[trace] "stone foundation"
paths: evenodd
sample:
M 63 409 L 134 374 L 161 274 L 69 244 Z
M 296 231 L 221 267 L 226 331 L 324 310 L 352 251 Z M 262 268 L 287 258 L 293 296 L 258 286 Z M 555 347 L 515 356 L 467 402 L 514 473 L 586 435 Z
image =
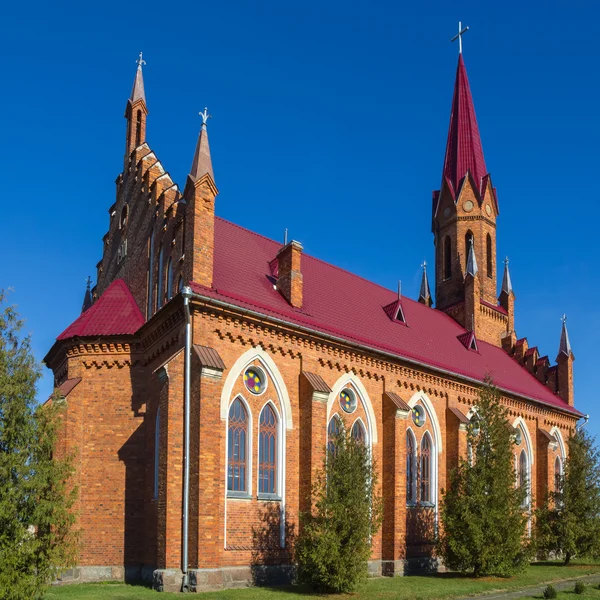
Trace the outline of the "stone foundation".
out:
M 138 567 L 110 566 L 79 566 L 63 571 L 54 583 L 58 585 L 72 583 L 86 583 L 91 582 L 114 581 L 132 582 L 141 580 L 142 574 L 142 569 Z

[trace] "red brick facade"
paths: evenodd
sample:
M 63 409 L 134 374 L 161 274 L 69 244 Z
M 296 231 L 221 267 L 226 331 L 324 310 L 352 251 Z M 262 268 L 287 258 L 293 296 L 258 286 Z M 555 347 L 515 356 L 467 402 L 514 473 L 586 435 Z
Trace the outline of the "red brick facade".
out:
M 251 310 L 195 293 L 190 300 L 192 343 L 215 351 L 223 364 L 211 364 L 210 355 L 191 352 L 190 442 L 189 583 L 196 589 L 245 584 L 258 566 L 289 565 L 291 545 L 299 527 L 299 514 L 310 507 L 310 488 L 324 459 L 328 425 L 334 414 L 342 415 L 350 427 L 360 419 L 377 468 L 385 506 L 384 527 L 373 539 L 372 569 L 383 574 L 402 574 L 406 560 L 430 558 L 439 497 L 449 471 L 466 452 L 466 423 L 477 400 L 478 381 L 322 333 Z M 74 336 L 57 341 L 45 359 L 59 385 L 69 379 L 82 378 L 68 394 L 62 445 L 76 455 L 76 482 L 80 490 L 77 512 L 82 539 L 79 578 L 153 577 L 157 586 L 177 588 L 181 586 L 184 447 L 185 310 L 180 289 L 192 281 L 198 289 L 212 289 L 215 245 L 215 186 L 211 171 L 189 180 L 182 195 L 146 142 L 146 100 L 137 99 L 141 114 L 130 99 L 127 110 L 127 152 L 124 171 L 117 179 L 117 200 L 110 210 L 110 222 L 93 297 L 97 300 L 115 279 L 123 279 L 147 322 L 133 335 Z M 551 405 L 503 390 L 502 400 L 521 435 L 514 459 L 526 452 L 531 508 L 553 487 L 556 456 L 564 461 L 565 443 L 579 416 L 573 407 L 572 356 L 561 355 L 557 368 L 537 359 L 514 333 L 514 295 L 511 291 L 497 303 L 496 227 L 497 207 L 491 185 L 481 199 L 467 177 L 456 201 L 443 187 L 434 221 L 437 305 L 475 335 L 475 341 L 501 347 L 553 393 L 557 392 L 563 404 Z M 307 304 L 301 245 L 292 241 L 276 255 L 264 275 L 291 306 L 298 310 Z M 235 399 L 240 397 L 246 412 L 245 490 L 228 493 L 228 414 Z M 275 493 L 266 499 L 258 491 L 260 414 L 268 402 L 277 416 Z M 429 451 L 428 499 L 420 481 L 408 482 L 407 435 L 414 436 L 414 472 L 421 471 L 421 456 Z M 480 272 L 473 279 L 465 278 L 466 238 L 472 233 Z M 244 371 L 253 365 L 264 378 L 265 388 L 256 395 L 245 386 Z M 356 399 L 356 409 L 346 414 L 340 402 L 340 391 L 350 389 Z M 444 239 L 450 238 L 451 273 L 445 273 Z M 414 406 L 425 418 L 421 427 L 412 420 Z

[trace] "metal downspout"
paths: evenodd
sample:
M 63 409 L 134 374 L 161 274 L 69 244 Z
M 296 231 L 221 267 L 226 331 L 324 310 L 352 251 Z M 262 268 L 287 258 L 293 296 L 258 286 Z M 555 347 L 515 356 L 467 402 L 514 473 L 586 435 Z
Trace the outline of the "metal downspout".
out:
M 182 291 L 186 321 L 185 330 L 185 349 L 184 372 L 184 479 L 183 502 L 183 524 L 182 567 L 183 574 L 182 587 L 183 592 L 189 591 L 188 574 L 188 542 L 189 520 L 189 498 L 190 476 L 190 415 L 191 349 L 192 342 L 191 319 L 189 304 L 190 299 L 192 296 L 192 291 L 189 286 L 185 286 Z

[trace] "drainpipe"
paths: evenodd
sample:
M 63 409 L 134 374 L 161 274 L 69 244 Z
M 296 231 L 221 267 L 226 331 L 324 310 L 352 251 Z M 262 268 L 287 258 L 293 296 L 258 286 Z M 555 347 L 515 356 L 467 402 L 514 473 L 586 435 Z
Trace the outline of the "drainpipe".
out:
M 190 366 L 192 336 L 191 325 L 191 317 L 189 305 L 190 298 L 192 297 L 192 291 L 189 286 L 185 286 L 182 290 L 186 322 L 185 329 L 185 349 L 184 372 L 184 478 L 183 501 L 183 525 L 182 568 L 183 573 L 182 588 L 183 593 L 189 591 L 188 582 L 188 542 L 189 520 L 189 498 L 190 476 L 190 398 L 191 364 Z
M 588 423 L 590 416 L 591 415 L 587 414 L 583 416 L 584 422 L 576 426 L 576 430 L 578 431 L 584 428 Z

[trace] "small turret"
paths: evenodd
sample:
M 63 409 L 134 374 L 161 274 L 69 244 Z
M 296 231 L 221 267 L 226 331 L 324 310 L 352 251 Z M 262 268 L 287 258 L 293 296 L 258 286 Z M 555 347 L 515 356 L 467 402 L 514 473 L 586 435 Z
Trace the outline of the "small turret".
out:
M 557 357 L 557 392 L 560 397 L 572 407 L 574 404 L 573 369 L 573 363 L 575 359 L 571 346 L 568 334 L 566 323 L 567 317 L 563 314 L 562 321 L 562 325 L 558 356 Z
M 427 264 L 425 260 L 422 265 L 423 270 L 419 296 L 418 301 L 426 306 L 431 307 L 432 305 L 432 301 L 428 279 L 426 270 Z
M 82 313 L 84 312 L 92 306 L 91 282 L 91 277 L 88 276 L 86 283 L 86 289 L 83 302 L 82 309 Z
M 515 295 L 513 290 L 509 267 L 509 260 L 507 256 L 504 261 L 504 271 L 500 295 L 498 299 L 500 305 L 507 313 L 507 322 L 506 333 L 502 339 L 502 344 L 505 349 L 512 349 L 516 341 L 516 336 L 514 324 L 514 309 Z
M 126 166 L 132 152 L 145 142 L 147 111 L 142 68 L 146 63 L 143 59 L 141 51 L 137 63 L 138 65 L 130 97 L 127 102 L 125 117 L 127 120 L 127 130 L 125 160 Z

